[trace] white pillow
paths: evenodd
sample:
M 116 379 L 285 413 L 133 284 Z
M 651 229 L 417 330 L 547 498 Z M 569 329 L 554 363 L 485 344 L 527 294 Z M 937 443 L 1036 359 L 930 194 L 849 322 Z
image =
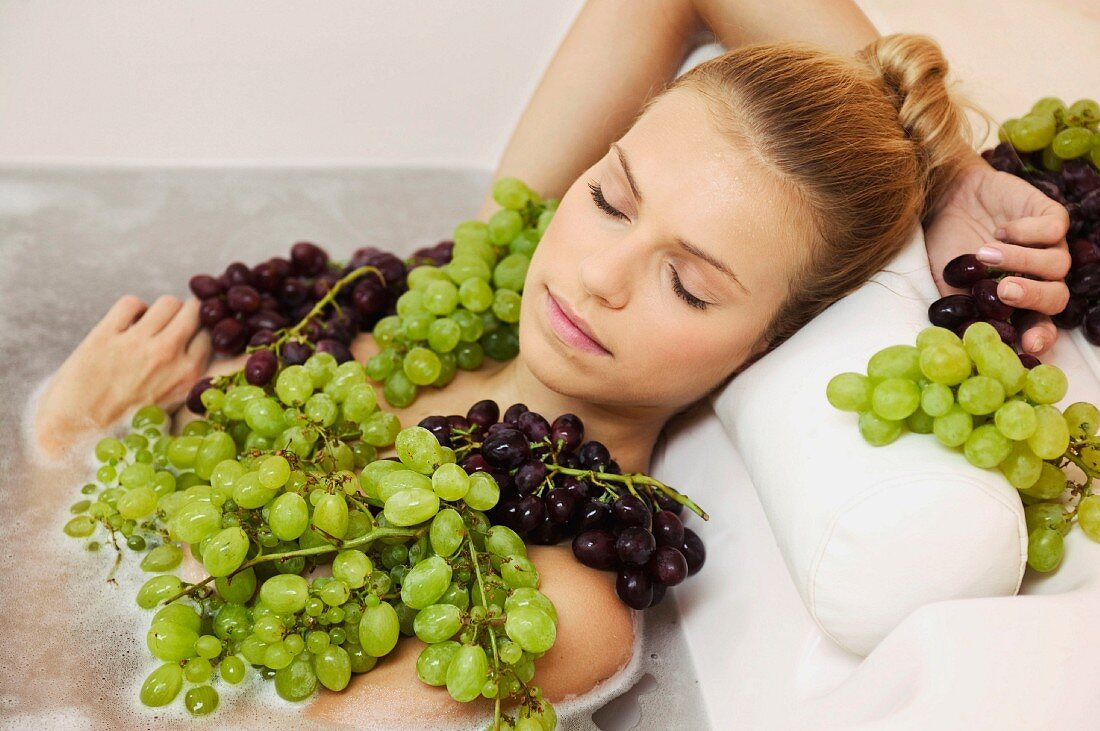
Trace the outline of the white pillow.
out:
M 824 397 L 828 379 L 843 371 L 866 372 L 867 359 L 878 350 L 891 344 L 911 344 L 927 322 L 927 306 L 938 297 L 928 265 L 922 232 L 918 225 L 916 235 L 890 265 L 861 288 L 835 303 L 783 344 L 738 375 L 715 399 L 715 409 L 743 458 L 783 556 L 806 607 L 822 631 L 842 647 L 864 656 L 912 611 L 925 604 L 942 600 L 1016 594 L 1026 566 L 1027 536 L 1019 494 L 998 471 L 973 468 L 959 452 L 941 446 L 933 436 L 907 433 L 886 447 L 869 446 L 858 433 L 856 414 L 835 410 Z

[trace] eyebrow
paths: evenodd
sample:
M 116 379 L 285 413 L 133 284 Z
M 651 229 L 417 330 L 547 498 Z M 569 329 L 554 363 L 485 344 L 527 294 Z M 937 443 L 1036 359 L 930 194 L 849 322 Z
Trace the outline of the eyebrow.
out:
M 706 262 L 734 280 L 737 285 L 747 294 L 751 294 L 750 292 L 726 264 L 701 249 L 678 237 L 674 240 L 682 249 Z M 615 151 L 624 171 L 633 195 L 639 204 L 643 202 L 643 198 L 638 188 L 630 167 L 625 152 L 617 143 L 611 143 L 610 147 Z

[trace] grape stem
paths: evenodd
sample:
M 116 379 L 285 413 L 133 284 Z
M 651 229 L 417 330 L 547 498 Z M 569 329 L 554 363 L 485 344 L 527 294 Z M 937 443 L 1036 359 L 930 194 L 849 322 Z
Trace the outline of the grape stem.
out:
M 705 520 L 709 520 L 709 515 L 691 499 L 656 479 L 640 473 L 636 473 L 621 475 L 592 470 L 585 470 L 565 467 L 555 464 L 548 464 L 547 469 L 552 472 L 558 472 L 567 475 L 594 480 L 609 481 L 621 483 L 633 492 L 635 484 L 645 485 L 657 489 L 676 502 L 688 508 Z
M 467 535 L 468 548 L 478 584 L 482 607 L 488 612 L 487 600 L 476 549 L 472 537 L 468 530 Z M 493 657 L 494 674 L 499 678 L 500 672 L 500 662 L 493 628 L 489 627 L 487 632 L 489 636 Z M 493 731 L 501 731 L 500 693 L 499 689 L 495 699 Z
M 376 267 L 370 266 L 362 266 L 350 272 L 335 282 L 329 290 L 295 326 L 277 331 L 282 334 L 273 344 L 248 348 L 249 352 L 264 348 L 270 348 L 278 355 L 283 344 L 292 338 L 298 337 L 303 329 L 316 317 L 320 314 L 327 305 L 332 304 L 339 315 L 343 313 L 335 299 L 343 287 L 367 273 L 372 272 L 377 275 L 382 283 L 385 283 L 384 277 Z M 226 377 L 231 378 L 238 374 L 232 374 Z M 242 369 L 237 373 L 244 373 Z
M 282 553 L 264 554 L 247 561 L 226 576 L 227 579 L 247 569 L 265 562 L 290 559 L 298 557 L 323 554 L 357 547 L 381 538 L 398 537 L 417 538 L 425 533 L 426 529 L 382 528 L 377 528 L 357 538 L 343 542 L 338 546 L 317 546 L 306 549 L 299 549 Z M 169 604 L 184 596 L 190 596 L 193 592 L 215 580 L 214 576 L 208 576 L 199 582 L 192 584 L 163 602 Z

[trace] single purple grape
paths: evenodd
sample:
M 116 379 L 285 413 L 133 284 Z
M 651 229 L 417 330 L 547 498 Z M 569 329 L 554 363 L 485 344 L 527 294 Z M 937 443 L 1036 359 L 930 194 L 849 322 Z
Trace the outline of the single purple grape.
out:
M 251 385 L 262 386 L 268 384 L 275 375 L 278 365 L 277 358 L 271 350 L 264 348 L 253 352 L 249 357 L 245 366 L 245 378 Z
M 1080 210 L 1083 217 L 1088 220 L 1095 222 L 1100 220 L 1100 188 L 1096 188 L 1080 199 Z
M 1094 345 L 1100 346 L 1100 304 L 1094 304 L 1087 309 L 1083 322 L 1083 331 L 1087 340 Z
M 972 254 L 963 254 L 953 259 L 944 267 L 943 278 L 946 283 L 954 287 L 965 289 L 972 287 L 976 282 L 988 276 L 988 267 Z
M 577 512 L 575 530 L 579 532 L 606 527 L 610 521 L 612 514 L 611 510 L 606 504 L 594 499 L 589 499 L 581 504 Z
M 620 559 L 626 563 L 640 566 L 646 564 L 656 549 L 656 542 L 652 533 L 648 530 L 639 526 L 628 526 L 621 531 L 616 542 L 616 550 Z
M 575 536 L 572 542 L 572 549 L 575 557 L 583 564 L 589 567 L 601 570 L 612 570 L 616 568 L 619 560 L 615 549 L 616 541 L 615 535 L 609 531 L 596 529 L 584 531 Z
M 706 556 L 706 552 L 705 547 L 700 537 L 693 531 L 689 528 L 684 528 L 685 535 L 684 542 L 680 549 L 686 560 L 688 565 L 688 574 L 693 575 L 699 571 L 705 562 Z
M 226 283 L 225 289 L 227 290 L 235 285 L 251 285 L 252 277 L 251 270 L 244 264 L 240 262 L 232 262 L 226 269 L 223 275 Z
M 1011 324 L 1002 320 L 989 319 L 985 321 L 996 329 L 1002 341 L 1006 344 L 1012 346 L 1016 346 L 1018 334 L 1016 328 Z
M 662 601 L 666 594 L 667 588 L 664 584 L 656 583 L 652 583 L 653 597 L 649 606 L 650 607 L 657 606 Z
M 547 475 L 547 469 L 545 464 L 538 460 L 533 459 L 524 463 L 519 467 L 514 476 L 514 481 L 516 489 L 521 496 L 525 496 L 533 493 L 541 486 Z
M 543 522 L 530 531 L 525 535 L 525 541 L 539 545 L 553 545 L 559 543 L 566 535 L 566 528 L 564 525 L 551 521 L 548 516 Z
M 682 582 L 688 576 L 688 564 L 683 554 L 676 548 L 669 546 L 659 546 L 645 566 L 647 573 L 654 582 L 663 584 L 667 586 L 674 586 Z
M 552 422 L 550 433 L 551 443 L 561 451 L 574 452 L 583 442 L 584 428 L 581 419 L 573 414 L 567 413 L 559 416 Z
M 518 416 L 516 420 L 515 426 L 524 432 L 531 442 L 540 442 L 550 436 L 551 428 L 549 423 L 544 417 L 537 413 L 532 411 L 526 411 Z
M 544 502 L 548 518 L 555 523 L 562 524 L 568 523 L 573 516 L 576 505 L 576 499 L 569 491 L 563 488 L 556 488 L 548 492 L 544 498 Z
M 468 455 L 461 461 L 460 465 L 469 475 L 481 471 L 489 472 L 489 466 L 481 453 L 474 453 Z
M 652 605 L 653 595 L 652 583 L 641 567 L 625 567 L 618 572 L 616 583 L 616 592 L 620 599 L 633 609 L 642 610 Z
M 608 465 L 611 460 L 611 456 L 605 445 L 594 439 L 583 444 L 577 452 L 579 460 L 585 469 L 597 471 L 602 471 Z
M 627 494 L 615 500 L 612 506 L 616 523 L 623 528 L 634 526 L 648 529 L 651 524 L 652 514 L 639 497 Z
M 531 455 L 531 450 L 526 435 L 518 429 L 508 427 L 487 435 L 482 443 L 481 453 L 489 465 L 509 470 L 518 466 L 529 459 Z
M 1100 296 L 1100 263 L 1093 263 L 1072 269 L 1066 281 L 1071 294 L 1089 298 Z
M 255 288 L 262 293 L 268 293 L 277 291 L 278 287 L 282 283 L 283 277 L 272 262 L 268 261 L 260 264 L 255 267 L 253 271 L 253 280 Z
M 290 259 L 296 271 L 300 274 L 311 277 L 320 274 L 328 263 L 328 254 L 314 243 L 302 241 L 293 245 L 290 252 Z
M 212 327 L 224 319 L 230 316 L 230 312 L 224 301 L 220 298 L 216 297 L 212 297 L 204 300 L 200 303 L 199 314 L 200 323 L 204 326 L 208 327 Z
M 302 365 L 312 354 L 312 349 L 309 344 L 299 340 L 289 340 L 281 345 L 280 354 L 283 361 L 286 365 Z
M 524 532 L 532 530 L 544 520 L 546 514 L 544 505 L 541 499 L 534 495 L 527 495 L 519 500 L 517 505 L 518 519 L 520 527 L 519 532 Z
M 288 326 L 287 319 L 277 311 L 262 309 L 249 316 L 247 321 L 250 328 L 254 330 L 269 330 L 271 331 L 280 330 Z
M 389 303 L 389 293 L 374 277 L 367 277 L 357 283 L 352 291 L 351 300 L 356 311 L 363 315 L 374 315 L 382 312 Z
M 1022 365 L 1026 368 L 1029 369 L 1041 364 L 1041 361 L 1033 355 L 1028 353 L 1017 353 Z
M 516 403 L 508 407 L 505 412 L 502 419 L 503 422 L 512 426 L 516 426 L 519 415 L 528 411 L 528 407 L 524 404 L 520 403 Z
M 955 294 L 943 297 L 937 300 L 930 305 L 928 312 L 929 321 L 934 325 L 953 330 L 967 320 L 975 320 L 978 316 L 978 309 L 972 296 L 963 294 Z
M 448 447 L 453 447 L 450 439 L 451 427 L 446 417 L 437 415 L 426 417 L 419 422 L 418 425 L 430 431 L 434 435 L 441 446 Z
M 282 283 L 278 291 L 278 296 L 282 302 L 291 307 L 297 307 L 305 304 L 309 296 L 309 290 L 307 285 L 300 279 L 293 277 L 287 277 Z M 296 316 L 294 320 L 300 320 L 301 316 Z M 295 315 L 299 314 L 295 311 Z
M 1063 311 L 1051 316 L 1052 320 L 1057 327 L 1065 329 L 1071 329 L 1080 325 L 1084 318 L 1088 306 L 1088 300 L 1085 296 L 1071 295 Z
M 998 280 L 986 278 L 978 281 L 973 286 L 971 292 L 979 313 L 987 319 L 1006 320 L 1012 315 L 1014 308 L 1001 300 L 997 294 Z
M 256 289 L 248 285 L 241 285 L 231 286 L 226 295 L 226 301 L 230 308 L 236 312 L 244 314 L 250 314 L 259 310 L 260 304 L 260 296 Z
M 265 329 L 255 330 L 250 338 L 248 344 L 249 347 L 257 347 L 271 345 L 275 343 L 277 339 L 276 335 L 270 330 Z
M 684 506 L 667 495 L 659 491 L 656 495 L 656 505 L 662 510 L 670 511 L 678 517 L 683 514 Z
M 215 277 L 207 275 L 194 275 L 189 281 L 189 287 L 191 291 L 198 299 L 203 300 L 218 296 L 224 293 L 224 289 Z
M 653 514 L 652 531 L 659 546 L 670 546 L 678 548 L 684 543 L 684 527 L 682 522 L 676 514 L 668 510 L 660 510 Z
M 244 325 L 232 318 L 226 318 L 217 323 L 211 331 L 211 340 L 213 348 L 218 353 L 228 355 L 236 355 L 244 349 L 248 339 L 248 333 Z
M 1074 268 L 1082 267 L 1086 265 L 1093 264 L 1100 262 L 1100 249 L 1087 239 L 1081 238 L 1069 241 L 1068 247 L 1072 262 Z
M 473 404 L 469 409 L 466 415 L 466 419 L 470 422 L 479 424 L 483 430 L 487 430 L 499 421 L 500 413 L 500 409 L 496 402 L 490 399 L 484 399 Z
M 185 404 L 189 410 L 198 415 L 204 415 L 207 409 L 200 399 L 203 392 L 212 387 L 212 377 L 206 377 L 199 380 L 191 387 L 185 400 Z

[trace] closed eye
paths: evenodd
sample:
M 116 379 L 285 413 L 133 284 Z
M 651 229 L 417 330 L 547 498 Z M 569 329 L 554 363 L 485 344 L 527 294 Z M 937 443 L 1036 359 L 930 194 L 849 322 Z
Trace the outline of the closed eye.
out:
M 628 217 L 623 213 L 609 204 L 603 194 L 601 185 L 593 181 L 589 181 L 588 186 L 591 192 L 592 198 L 596 206 L 612 217 L 627 219 Z
M 670 264 L 674 292 L 691 307 L 701 310 L 705 310 L 709 303 L 695 296 L 684 287 L 675 268 Z M 613 218 L 628 219 L 628 217 L 609 203 L 604 196 L 600 184 L 589 180 L 588 185 L 591 192 L 591 196 L 596 206 Z

